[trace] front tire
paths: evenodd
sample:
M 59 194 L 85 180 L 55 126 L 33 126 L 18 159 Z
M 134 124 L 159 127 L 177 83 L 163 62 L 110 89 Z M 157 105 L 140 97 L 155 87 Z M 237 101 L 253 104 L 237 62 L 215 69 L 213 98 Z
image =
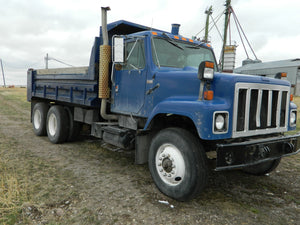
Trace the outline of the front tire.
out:
M 49 110 L 47 116 L 47 134 L 50 141 L 51 142 L 55 144 L 64 142 L 66 139 L 68 135 L 68 128 L 69 130 L 68 123 L 69 123 L 67 113 L 63 107 L 62 106 L 54 105 Z
M 208 171 L 205 152 L 199 140 L 189 132 L 180 128 L 168 128 L 159 132 L 152 141 L 149 152 L 149 170 L 156 185 L 161 192 L 174 199 L 181 201 L 186 201 L 194 197 L 200 193 L 206 185 L 208 176 Z
M 281 158 L 274 160 L 265 162 L 255 165 L 243 168 L 243 171 L 249 174 L 255 175 L 259 176 L 264 175 L 271 172 L 276 169 L 279 164 L 281 160 Z

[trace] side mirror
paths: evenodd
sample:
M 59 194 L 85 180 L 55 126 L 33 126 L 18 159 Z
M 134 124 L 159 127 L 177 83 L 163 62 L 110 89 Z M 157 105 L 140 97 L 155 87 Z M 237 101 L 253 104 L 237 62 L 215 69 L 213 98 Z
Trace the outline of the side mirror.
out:
M 201 80 L 207 81 L 209 80 L 213 80 L 214 76 L 214 63 L 210 61 L 204 61 L 200 63 L 198 70 L 198 78 Z
M 124 63 L 124 39 L 123 37 L 115 36 L 113 39 L 113 62 L 116 63 Z

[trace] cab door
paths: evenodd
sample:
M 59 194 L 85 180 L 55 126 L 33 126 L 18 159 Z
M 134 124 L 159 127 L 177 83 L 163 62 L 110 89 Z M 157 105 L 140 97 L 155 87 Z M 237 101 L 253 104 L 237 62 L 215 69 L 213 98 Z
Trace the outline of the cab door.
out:
M 116 65 L 114 69 L 113 67 L 114 81 L 112 87 L 113 102 L 112 103 L 111 111 L 121 113 L 130 114 L 141 115 L 144 104 L 145 94 L 145 89 L 147 73 L 146 63 L 145 56 L 145 45 L 144 38 L 136 38 L 127 40 L 125 44 L 125 56 L 126 60 L 122 67 Z

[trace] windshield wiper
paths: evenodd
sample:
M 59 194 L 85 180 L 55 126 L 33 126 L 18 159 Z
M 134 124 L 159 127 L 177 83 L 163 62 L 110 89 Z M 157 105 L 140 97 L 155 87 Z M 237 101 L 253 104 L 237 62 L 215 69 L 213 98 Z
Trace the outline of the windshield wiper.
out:
M 185 49 L 177 44 L 178 43 L 173 42 L 173 41 L 167 34 L 163 33 L 163 36 L 167 37 L 169 39 L 166 39 L 169 43 L 178 48 L 182 50 L 183 50 Z
M 198 45 L 196 46 L 186 46 L 186 48 L 196 49 L 200 49 L 202 47 Z
M 199 49 L 204 46 L 202 45 L 204 44 L 200 44 L 198 45 L 194 45 L 186 46 L 186 48 Z

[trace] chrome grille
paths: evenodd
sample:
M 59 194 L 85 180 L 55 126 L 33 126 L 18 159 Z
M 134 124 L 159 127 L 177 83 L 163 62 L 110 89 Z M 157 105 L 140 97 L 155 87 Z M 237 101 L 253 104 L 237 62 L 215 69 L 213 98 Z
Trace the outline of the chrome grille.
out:
M 234 112 L 233 127 L 233 137 L 251 136 L 256 135 L 287 131 L 288 117 L 289 95 L 290 87 L 284 86 L 263 84 L 247 83 L 237 83 L 235 87 Z

